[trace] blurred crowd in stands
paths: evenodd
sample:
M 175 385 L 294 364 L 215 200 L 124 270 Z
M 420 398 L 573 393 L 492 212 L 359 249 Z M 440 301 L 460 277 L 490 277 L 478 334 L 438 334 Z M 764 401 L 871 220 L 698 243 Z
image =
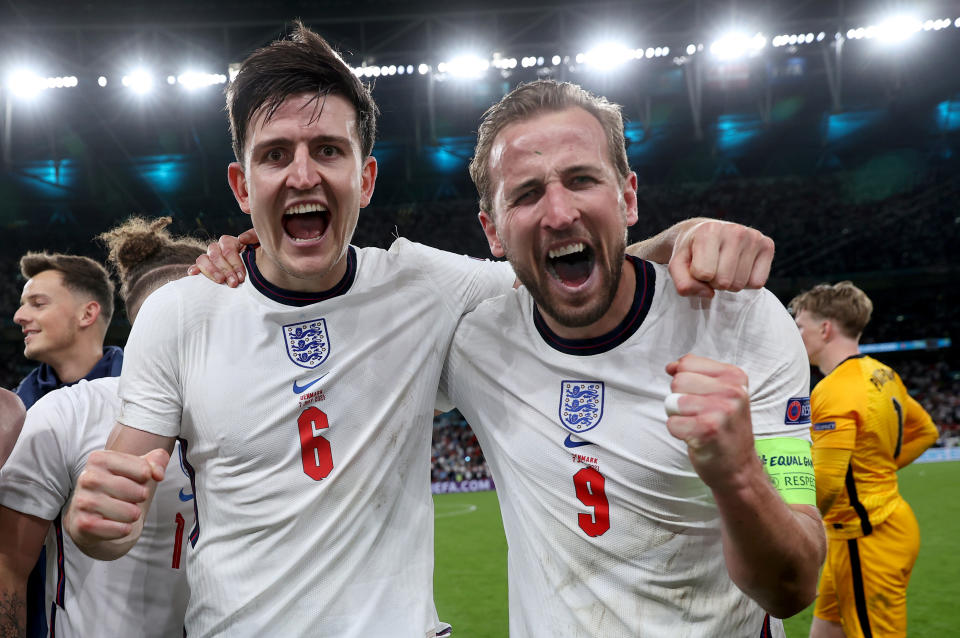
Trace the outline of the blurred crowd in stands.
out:
M 960 335 L 956 310 L 960 305 L 960 293 L 955 284 L 960 267 L 956 246 L 960 245 L 960 173 L 930 169 L 925 174 L 872 173 L 868 175 L 835 172 L 813 177 L 766 179 L 724 179 L 705 184 L 643 185 L 639 191 L 641 222 L 630 233 L 633 242 L 688 216 L 707 216 L 745 223 L 765 232 L 777 241 L 777 255 L 772 269 L 770 286 L 785 302 L 810 281 L 852 279 L 873 297 L 876 310 L 862 342 L 952 337 L 955 344 L 932 360 L 924 355 L 913 359 L 901 353 L 883 359 L 897 369 L 915 397 L 923 403 L 943 432 L 938 445 L 960 445 L 960 356 L 954 355 Z M 34 366 L 22 358 L 22 336 L 12 321 L 23 285 L 17 263 L 24 251 L 43 249 L 81 254 L 104 260 L 103 248 L 89 239 L 108 228 L 63 216 L 56 219 L 23 221 L 5 230 L 4 252 L 0 259 L 0 315 L 0 386 L 11 388 Z M 354 244 L 387 247 L 397 235 L 456 252 L 486 257 L 488 249 L 476 219 L 476 200 L 460 199 L 389 206 L 372 206 L 361 214 Z M 476 437 L 456 410 L 435 419 L 432 478 L 436 481 L 471 480 L 490 476 Z M 246 230 L 249 218 L 231 210 L 188 218 L 176 217 L 171 231 L 210 237 Z M 130 325 L 119 311 L 106 343 L 122 346 Z
M 431 481 L 462 481 L 489 478 L 490 474 L 476 436 L 460 413 L 455 410 L 434 417 Z

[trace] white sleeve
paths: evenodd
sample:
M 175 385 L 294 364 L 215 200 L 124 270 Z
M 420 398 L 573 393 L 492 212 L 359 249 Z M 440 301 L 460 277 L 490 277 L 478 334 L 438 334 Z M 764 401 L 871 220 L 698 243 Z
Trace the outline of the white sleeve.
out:
M 419 244 L 400 238 L 391 245 L 390 252 L 405 252 L 411 254 L 422 266 L 423 271 L 433 283 L 442 301 L 456 317 L 470 311 L 486 299 L 504 294 L 512 290 L 516 278 L 512 268 L 508 262 L 497 262 L 451 253 Z
M 0 504 L 15 511 L 49 520 L 54 520 L 68 500 L 73 488 L 73 475 L 80 469 L 74 466 L 82 463 L 83 454 L 76 450 L 79 439 L 77 435 L 81 428 L 73 403 L 65 391 L 70 389 L 60 389 L 52 392 L 42 398 L 28 410 L 25 422 L 18 440 L 7 461 L 0 471 Z
M 163 436 L 179 436 L 182 407 L 182 397 L 179 380 L 180 342 L 182 319 L 182 298 L 173 285 L 167 284 L 150 295 L 140 309 L 124 350 L 124 360 L 120 383 L 121 413 L 117 420 L 124 425 Z
M 737 363 L 748 375 L 753 429 L 756 438 L 779 437 L 796 437 L 810 441 L 809 378 L 809 364 L 798 329 L 787 311 L 775 296 L 767 290 L 761 290 L 745 309 L 735 337 L 738 345 Z

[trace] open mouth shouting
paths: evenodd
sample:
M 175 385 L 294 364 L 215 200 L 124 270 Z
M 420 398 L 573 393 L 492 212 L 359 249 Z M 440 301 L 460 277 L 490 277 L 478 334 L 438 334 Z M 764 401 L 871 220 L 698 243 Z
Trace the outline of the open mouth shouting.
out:
M 578 288 L 586 283 L 594 269 L 595 261 L 595 254 L 593 248 L 581 241 L 572 242 L 550 249 L 546 261 L 546 269 L 548 274 L 563 286 L 567 288 Z
M 308 243 L 320 239 L 324 234 L 329 226 L 331 215 L 324 205 L 316 203 L 302 203 L 293 205 L 286 210 L 282 218 L 282 225 L 285 233 L 294 243 Z

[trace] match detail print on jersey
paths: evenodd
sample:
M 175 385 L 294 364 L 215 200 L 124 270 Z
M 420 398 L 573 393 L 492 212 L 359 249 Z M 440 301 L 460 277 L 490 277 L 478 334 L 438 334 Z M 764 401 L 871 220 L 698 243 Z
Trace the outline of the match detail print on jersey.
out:
M 816 495 L 815 476 L 809 442 L 800 439 L 787 437 L 756 439 L 755 444 L 758 455 L 769 478 L 786 503 L 816 506 Z

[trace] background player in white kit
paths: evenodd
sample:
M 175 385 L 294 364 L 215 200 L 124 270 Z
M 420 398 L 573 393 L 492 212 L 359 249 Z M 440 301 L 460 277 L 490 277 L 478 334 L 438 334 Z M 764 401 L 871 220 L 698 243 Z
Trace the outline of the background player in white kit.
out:
M 140 542 L 130 553 L 112 562 L 95 561 L 79 551 L 69 536 L 62 533 L 61 516 L 90 453 L 103 448 L 119 414 L 118 377 L 105 377 L 56 390 L 41 398 L 29 411 L 25 425 L 7 464 L 0 471 L 0 599 L 7 604 L 24 596 L 28 576 L 45 541 L 47 546 L 46 605 L 48 635 L 83 638 L 100 635 L 181 638 L 188 595 L 185 572 L 187 548 L 186 534 L 195 522 L 192 487 L 177 450 L 164 479 L 159 485 Z M 184 277 L 185 269 L 205 248 L 196 240 L 174 240 L 161 229 L 171 221 L 165 217 L 151 226 L 142 220 L 133 219 L 103 235 L 110 250 L 110 261 L 121 276 L 121 294 L 131 322 L 147 295 L 166 282 Z M 0 614 L 0 635 L 19 635 L 24 630 L 25 608 Z
M 368 91 L 322 38 L 301 27 L 294 37 L 253 53 L 227 91 L 237 161 L 229 169 L 229 182 L 242 209 L 251 215 L 261 244 L 243 256 L 249 275 L 238 290 L 215 286 L 201 279 L 177 282 L 154 294 L 144 306 L 129 339 L 121 387 L 123 411 L 108 450 L 91 456 L 67 522 L 71 535 L 91 554 L 112 559 L 135 543 L 142 510 L 148 508 L 152 480 L 161 478 L 166 452 L 179 436 L 195 474 L 198 523 L 189 536 L 196 547 L 187 568 L 191 589 L 186 628 L 191 636 L 320 635 L 431 636 L 447 630 L 437 619 L 432 599 L 432 502 L 429 486 L 430 423 L 441 369 L 457 321 L 482 300 L 510 290 L 515 277 L 508 264 L 482 262 L 398 240 L 389 251 L 349 246 L 359 211 L 372 197 L 378 164 L 372 156 L 376 110 Z
M 481 197 L 481 218 L 493 255 L 508 257 L 524 287 L 483 304 L 463 319 L 455 334 L 441 386 L 475 430 L 496 480 L 509 549 L 510 628 L 512 637 L 783 636 L 782 624 L 769 618 L 792 615 L 811 602 L 825 549 L 809 462 L 808 365 L 794 326 L 783 306 L 767 290 L 718 294 L 710 301 L 679 297 L 665 268 L 624 255 L 626 228 L 637 221 L 636 175 L 627 168 L 620 108 L 571 84 L 540 81 L 517 88 L 485 114 L 471 171 Z M 781 494 L 770 483 L 758 454 L 796 460 L 785 474 L 768 466 Z M 664 402 L 669 393 L 680 393 L 678 415 L 665 418 Z

